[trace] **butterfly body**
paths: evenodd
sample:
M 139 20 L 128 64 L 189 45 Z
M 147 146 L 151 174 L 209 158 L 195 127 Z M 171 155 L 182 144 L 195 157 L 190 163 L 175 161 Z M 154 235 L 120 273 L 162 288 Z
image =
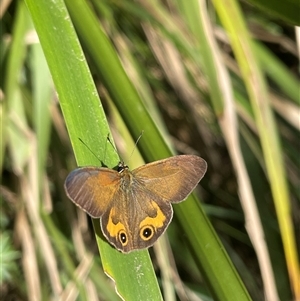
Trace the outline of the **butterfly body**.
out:
M 119 250 L 125 253 L 135 250 L 142 249 L 152 246 L 157 239 L 163 234 L 172 219 L 173 213 L 171 203 L 177 203 L 187 198 L 206 172 L 206 162 L 198 156 L 182 155 L 150 163 L 131 171 L 121 162 L 118 166 L 118 171 L 106 168 L 84 167 L 76 169 L 70 173 L 65 182 L 65 189 L 69 198 L 93 218 L 99 218 L 102 231 L 107 240 Z

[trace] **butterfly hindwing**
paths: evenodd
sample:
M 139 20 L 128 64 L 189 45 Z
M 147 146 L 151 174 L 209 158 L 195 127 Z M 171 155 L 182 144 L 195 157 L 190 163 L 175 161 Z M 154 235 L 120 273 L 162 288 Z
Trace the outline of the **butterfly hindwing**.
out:
M 125 253 L 134 250 L 149 247 L 155 243 L 155 242 L 163 233 L 172 219 L 173 211 L 171 205 L 142 187 L 140 185 L 131 188 L 127 195 L 123 190 L 116 193 L 110 207 L 103 215 L 101 219 L 101 227 L 104 234 L 111 243 L 119 250 Z

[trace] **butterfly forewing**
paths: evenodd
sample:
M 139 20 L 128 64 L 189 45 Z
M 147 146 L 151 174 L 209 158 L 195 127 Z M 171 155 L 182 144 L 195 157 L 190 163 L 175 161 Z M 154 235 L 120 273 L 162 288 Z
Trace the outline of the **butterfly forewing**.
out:
M 65 182 L 65 189 L 68 196 L 73 202 L 89 214 L 92 218 L 98 218 L 102 216 L 109 204 L 113 200 L 113 195 L 118 187 L 120 177 L 119 172 L 105 168 L 85 167 L 76 169 L 69 174 Z
M 197 156 L 189 155 L 180 155 L 182 156 L 177 156 L 147 164 L 138 168 L 133 171 L 134 177 L 139 181 L 150 191 L 171 202 L 176 203 L 186 199 L 205 174 L 207 167 L 206 161 Z

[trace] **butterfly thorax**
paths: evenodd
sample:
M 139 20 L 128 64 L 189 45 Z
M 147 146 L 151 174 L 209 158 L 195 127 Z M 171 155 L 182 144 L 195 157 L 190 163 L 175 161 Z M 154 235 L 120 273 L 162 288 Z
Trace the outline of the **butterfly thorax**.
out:
M 122 162 L 119 162 L 117 170 L 120 175 L 122 179 L 120 183 L 120 188 L 124 191 L 129 191 L 131 186 L 133 182 L 133 176 L 128 166 L 124 164 L 124 162 L 120 161 Z

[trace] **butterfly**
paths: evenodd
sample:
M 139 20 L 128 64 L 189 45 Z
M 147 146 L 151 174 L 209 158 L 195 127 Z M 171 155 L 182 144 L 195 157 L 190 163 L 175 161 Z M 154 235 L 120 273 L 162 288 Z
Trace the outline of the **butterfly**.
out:
M 118 165 L 117 170 L 101 167 L 81 167 L 74 170 L 67 176 L 64 187 L 67 195 L 73 202 L 93 218 L 99 218 L 102 231 L 107 240 L 117 249 L 124 253 L 147 248 L 153 245 L 160 236 L 164 233 L 172 219 L 173 211 L 171 203 L 178 203 L 186 199 L 203 177 L 207 169 L 207 162 L 199 156 L 191 155 L 179 155 L 147 164 L 130 171 L 128 167 L 122 161 Z

